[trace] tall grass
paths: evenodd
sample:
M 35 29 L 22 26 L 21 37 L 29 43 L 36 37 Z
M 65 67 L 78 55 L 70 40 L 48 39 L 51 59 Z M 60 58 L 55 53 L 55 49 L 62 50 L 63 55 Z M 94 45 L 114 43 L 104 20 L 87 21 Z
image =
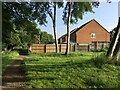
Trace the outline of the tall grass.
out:
M 119 85 L 119 77 L 118 77 L 120 74 L 117 72 L 120 70 L 120 66 L 116 66 L 112 64 L 107 64 L 104 57 L 100 57 L 101 53 L 90 52 L 86 52 L 82 53 L 83 52 L 79 52 L 75 53 L 71 53 L 67 56 L 63 55 L 63 53 L 55 54 L 57 53 L 33 53 L 27 56 L 29 57 L 25 60 L 24 70 L 25 68 L 26 74 L 26 85 L 30 88 L 87 88 L 117 88 Z

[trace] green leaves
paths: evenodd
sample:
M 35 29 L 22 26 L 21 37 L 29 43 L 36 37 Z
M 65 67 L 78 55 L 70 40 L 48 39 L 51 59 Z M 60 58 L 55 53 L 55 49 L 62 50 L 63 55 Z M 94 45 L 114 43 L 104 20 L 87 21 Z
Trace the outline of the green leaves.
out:
M 84 12 L 85 13 L 89 12 L 93 13 L 93 9 L 92 11 L 94 5 L 94 7 L 96 7 L 100 4 L 96 2 L 72 2 L 72 6 L 71 17 L 71 21 L 70 19 L 71 24 L 74 24 L 78 22 L 78 19 L 83 19 Z M 68 4 L 70 3 L 67 2 L 63 12 L 63 20 L 65 24 L 67 24 L 68 10 L 69 9 Z
M 45 44 L 50 44 L 54 43 L 54 40 L 52 35 L 47 33 L 48 32 L 41 32 L 40 37 L 40 43 Z

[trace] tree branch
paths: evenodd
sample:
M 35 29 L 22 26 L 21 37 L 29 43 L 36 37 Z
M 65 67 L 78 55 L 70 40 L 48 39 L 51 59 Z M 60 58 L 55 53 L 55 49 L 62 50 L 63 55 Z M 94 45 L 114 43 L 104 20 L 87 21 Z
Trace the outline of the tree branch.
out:
M 54 20 L 52 15 L 47 9 L 47 12 L 51 18 L 53 23 Z

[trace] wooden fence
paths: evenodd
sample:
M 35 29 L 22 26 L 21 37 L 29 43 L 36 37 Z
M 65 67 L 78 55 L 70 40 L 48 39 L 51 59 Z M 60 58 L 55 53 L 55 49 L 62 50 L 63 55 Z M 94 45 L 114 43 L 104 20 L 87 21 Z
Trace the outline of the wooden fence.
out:
M 99 48 L 109 47 L 107 46 L 110 44 L 107 44 L 103 47 L 103 45 L 101 46 L 102 45 L 98 45 L 94 44 L 96 45 L 88 44 L 82 44 L 78 45 L 74 44 L 75 45 L 70 44 L 70 49 L 68 49 L 72 52 L 79 51 L 90 51 L 95 50 Z M 56 49 L 55 44 L 32 44 L 30 48 L 30 51 L 33 52 L 56 52 Z M 65 52 L 66 50 L 66 44 L 59 44 L 58 47 L 59 52 Z
M 32 44 L 30 48 L 30 51 L 33 52 L 56 52 L 55 44 Z M 89 51 L 89 45 L 71 45 L 70 43 L 70 50 L 71 52 L 80 51 Z M 59 44 L 58 47 L 59 52 L 65 52 L 66 50 L 66 44 Z

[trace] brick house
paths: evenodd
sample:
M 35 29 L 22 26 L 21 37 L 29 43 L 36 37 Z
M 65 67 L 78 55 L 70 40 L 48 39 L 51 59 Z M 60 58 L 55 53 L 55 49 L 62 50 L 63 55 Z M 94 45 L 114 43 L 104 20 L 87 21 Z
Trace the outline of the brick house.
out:
M 76 28 L 70 32 L 70 43 L 73 43 L 78 45 L 81 44 L 89 44 L 97 46 L 102 46 L 104 47 L 109 44 L 110 40 L 110 33 L 101 25 L 94 19 L 92 19 L 92 20 L 84 24 L 78 28 Z M 64 35 L 59 38 L 58 37 L 58 41 L 59 45 L 61 43 L 66 43 L 67 38 L 67 34 Z

